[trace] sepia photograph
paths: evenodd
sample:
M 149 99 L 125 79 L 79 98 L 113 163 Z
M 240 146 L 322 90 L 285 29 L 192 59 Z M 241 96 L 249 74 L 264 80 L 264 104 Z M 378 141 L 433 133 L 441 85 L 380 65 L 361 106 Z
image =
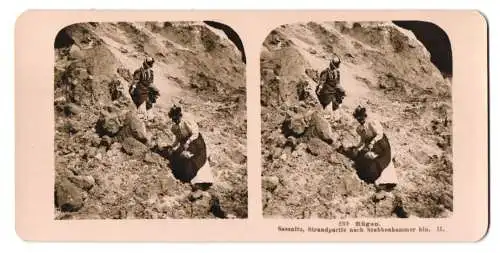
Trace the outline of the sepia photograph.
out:
M 264 218 L 305 219 L 395 218 L 450 218 L 453 213 L 452 114 L 452 54 L 450 41 L 445 31 L 433 23 L 421 21 L 363 22 L 328 21 L 284 24 L 271 31 L 264 41 L 260 57 L 262 175 L 262 202 Z
M 54 42 L 54 161 L 55 165 L 54 196 L 54 220 L 81 219 L 247 219 L 247 167 L 246 58 L 241 39 L 231 27 L 215 21 L 156 22 L 91 22 L 70 24 L 59 31 Z
M 15 178 L 15 219 L 12 224 L 18 240 L 29 242 L 252 242 L 478 242 L 488 235 L 490 224 L 489 191 L 489 99 L 488 22 L 481 12 L 472 10 L 423 11 L 419 10 L 298 10 L 294 11 L 264 10 L 91 10 L 28 10 L 17 17 L 15 25 Z

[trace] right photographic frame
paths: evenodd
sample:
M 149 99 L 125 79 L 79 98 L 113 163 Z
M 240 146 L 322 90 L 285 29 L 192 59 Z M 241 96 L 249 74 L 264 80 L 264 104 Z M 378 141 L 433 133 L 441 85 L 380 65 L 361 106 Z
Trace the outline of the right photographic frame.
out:
M 395 20 L 391 22 L 361 21 L 304 22 L 285 24 L 271 31 L 263 42 L 260 58 L 261 90 L 262 204 L 264 218 L 305 219 L 388 218 L 450 218 L 453 212 L 452 115 L 452 56 L 451 43 L 445 31 L 431 22 L 412 20 Z

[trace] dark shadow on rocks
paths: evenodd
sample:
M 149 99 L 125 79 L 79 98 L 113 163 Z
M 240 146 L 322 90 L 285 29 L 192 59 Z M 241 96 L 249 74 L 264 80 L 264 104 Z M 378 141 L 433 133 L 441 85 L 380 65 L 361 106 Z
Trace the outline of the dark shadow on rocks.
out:
M 56 36 L 54 43 L 54 48 L 58 49 L 63 48 L 68 48 L 74 44 L 75 42 L 69 33 L 69 32 L 67 28 L 64 28 L 60 30 Z
M 431 55 L 431 61 L 442 73 L 446 77 L 450 77 L 453 75 L 452 52 L 450 40 L 445 31 L 437 25 L 430 22 L 420 21 L 393 21 L 394 24 L 402 28 L 412 31 L 418 40 L 424 45 Z
M 219 22 L 213 21 L 204 21 L 204 23 L 214 28 L 222 30 L 238 49 L 241 53 L 241 58 L 244 63 L 246 63 L 246 57 L 245 52 L 242 41 L 238 34 L 229 26 Z

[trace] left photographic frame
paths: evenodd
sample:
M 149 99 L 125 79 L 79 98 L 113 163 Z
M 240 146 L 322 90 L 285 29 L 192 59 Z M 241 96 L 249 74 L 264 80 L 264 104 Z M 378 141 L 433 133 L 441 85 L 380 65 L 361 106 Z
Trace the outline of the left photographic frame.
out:
M 239 36 L 230 26 L 214 21 L 192 21 L 166 22 L 91 22 L 71 24 L 58 31 L 54 41 L 54 220 L 79 219 L 204 219 L 227 218 L 244 219 L 248 217 L 247 203 L 246 72 L 245 53 Z

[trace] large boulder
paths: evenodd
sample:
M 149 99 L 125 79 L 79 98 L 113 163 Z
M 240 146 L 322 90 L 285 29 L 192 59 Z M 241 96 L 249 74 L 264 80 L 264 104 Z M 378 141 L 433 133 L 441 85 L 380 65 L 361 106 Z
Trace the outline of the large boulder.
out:
M 287 137 L 290 136 L 299 137 L 303 135 L 307 129 L 308 127 L 308 121 L 305 114 L 300 113 L 299 113 L 292 115 L 288 114 L 282 124 L 282 130 L 283 134 Z
M 96 128 L 97 133 L 101 136 L 107 135 L 111 137 L 115 136 L 121 129 L 122 128 L 124 123 L 119 114 L 115 112 L 108 112 L 103 110 L 99 119 L 97 123 Z
M 320 139 L 329 144 L 333 144 L 333 135 L 330 123 L 325 119 L 324 119 L 318 111 L 314 111 L 311 116 L 310 119 L 308 130 L 308 135 L 319 138 Z
M 95 179 L 92 176 L 88 175 L 86 176 L 71 176 L 68 178 L 74 185 L 79 187 L 80 188 L 85 190 L 89 190 L 93 187 L 95 183 Z
M 329 144 L 333 144 L 333 135 L 330 123 L 325 119 L 322 116 L 318 110 L 314 110 L 307 112 L 299 112 L 295 114 L 288 114 L 282 125 L 282 133 L 286 136 L 300 137 L 304 135 L 310 138 L 318 138 Z
M 134 138 L 130 137 L 126 137 L 122 143 L 122 149 L 128 154 L 135 157 L 144 157 L 145 155 L 149 150 L 144 144 Z
M 126 115 L 125 118 L 124 127 L 121 129 L 119 134 L 121 138 L 126 139 L 127 137 L 131 137 L 143 143 L 147 143 L 149 139 L 146 129 L 145 123 L 141 120 L 138 117 L 133 111 L 129 111 Z
M 307 144 L 307 150 L 310 154 L 326 159 L 329 157 L 334 150 L 326 143 L 320 139 L 315 137 L 310 139 Z
M 262 177 L 262 187 L 266 190 L 270 192 L 272 192 L 280 185 L 280 181 L 278 177 L 276 176 L 266 176 Z
M 83 110 L 81 107 L 73 103 L 68 103 L 64 105 L 64 110 L 65 114 L 69 116 L 70 115 L 76 115 L 80 114 Z
M 66 178 L 60 177 L 56 177 L 55 190 L 55 203 L 57 207 L 61 209 L 61 211 L 68 212 L 74 212 L 79 210 L 83 205 L 83 197 L 82 190 Z

